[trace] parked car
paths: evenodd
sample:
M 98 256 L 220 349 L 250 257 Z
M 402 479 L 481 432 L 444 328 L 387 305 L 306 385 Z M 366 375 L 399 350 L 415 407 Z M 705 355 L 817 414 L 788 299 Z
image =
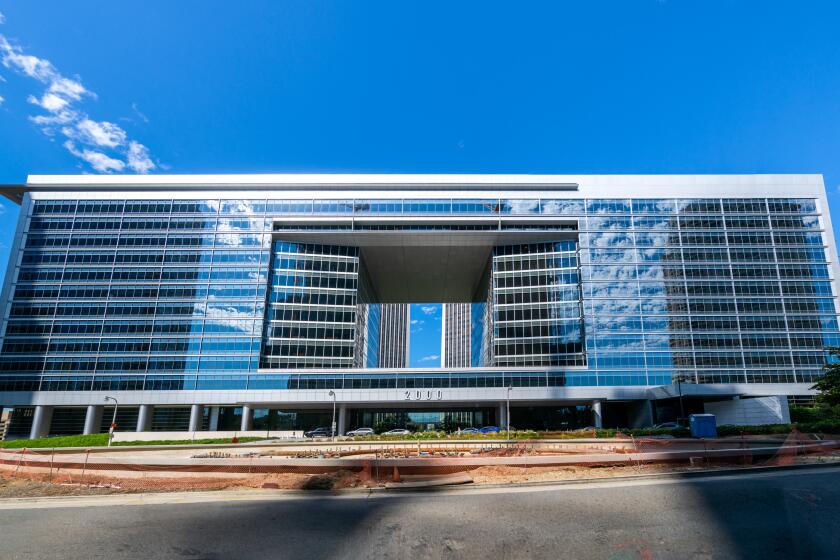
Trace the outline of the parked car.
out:
M 328 427 L 319 427 L 309 431 L 304 432 L 304 436 L 309 438 L 326 437 L 332 437 L 332 429 Z
M 363 427 L 359 428 L 353 430 L 346 433 L 347 436 L 355 437 L 360 436 L 365 436 L 374 435 L 375 431 L 371 428 L 367 428 Z
M 484 434 L 491 433 L 498 433 L 502 430 L 497 426 L 486 426 L 479 429 L 479 432 Z
M 663 422 L 665 423 L 660 423 L 653 426 L 656 429 L 677 429 L 683 427 L 677 422 Z
M 411 433 L 409 430 L 405 429 L 392 429 L 381 434 L 384 435 L 388 436 L 399 435 L 410 435 Z
M 480 433 L 478 429 L 474 428 L 468 428 L 460 430 L 456 433 L 465 434 L 476 434 Z

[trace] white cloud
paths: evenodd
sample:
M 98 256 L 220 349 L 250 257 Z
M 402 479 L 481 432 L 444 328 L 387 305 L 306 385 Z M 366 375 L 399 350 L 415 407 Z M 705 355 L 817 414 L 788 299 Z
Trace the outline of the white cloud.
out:
M 143 144 L 129 138 L 125 130 L 112 122 L 94 120 L 78 106 L 87 98 L 97 98 L 96 94 L 84 87 L 78 78 L 69 78 L 61 74 L 48 60 L 25 54 L 21 47 L 11 44 L 4 35 L 0 34 L 0 61 L 7 68 L 38 81 L 46 86 L 41 95 L 30 95 L 27 99 L 30 103 L 44 110 L 47 114 L 33 115 L 29 119 L 47 136 L 63 135 L 66 140 L 63 145 L 71 154 L 87 163 L 93 170 L 104 173 L 120 172 L 128 170 L 138 173 L 148 173 L 157 167 L 148 150 Z
M 58 112 L 65 108 L 70 103 L 67 100 L 57 95 L 50 93 L 45 93 L 41 99 L 39 99 L 32 95 L 27 98 L 28 102 L 41 107 L 46 110 L 53 113 Z
M 1 95 L 0 97 L 0 105 L 2 105 L 2 104 L 5 100 Z
M 112 158 L 100 152 L 89 150 L 84 150 L 82 153 L 82 158 L 86 161 L 97 171 L 105 173 L 109 173 L 115 171 L 123 171 L 125 167 L 125 163 L 121 160 Z
M 423 313 L 427 315 L 431 315 L 437 312 L 438 308 L 438 306 L 432 305 L 428 306 L 421 306 L 420 308 Z
M 77 80 L 71 80 L 61 76 L 56 76 L 51 82 L 49 88 L 49 92 L 77 101 L 81 100 L 82 96 L 87 95 L 95 98 L 97 96 L 94 93 L 87 90 Z
M 128 143 L 128 166 L 133 171 L 137 173 L 147 173 L 155 168 L 155 163 L 149 155 L 149 149 L 139 142 L 132 141 Z
M 85 118 L 76 123 L 74 127 L 67 127 L 61 130 L 68 138 L 73 138 L 86 144 L 98 147 L 114 148 L 125 145 L 127 139 L 127 135 L 123 129 L 117 125 L 106 121 L 97 122 L 87 118 Z
M 107 173 L 123 171 L 126 164 L 121 160 L 112 158 L 101 152 L 87 149 L 80 150 L 69 140 L 64 143 L 65 147 L 71 154 L 84 160 L 95 170 L 102 173 Z
M 40 115 L 30 117 L 30 120 L 34 123 L 42 127 L 42 131 L 51 137 L 55 132 L 54 126 L 66 124 L 73 122 L 77 117 L 77 112 L 66 110 L 50 115 Z
M 430 355 L 428 355 L 423 357 L 418 360 L 418 362 L 421 362 L 436 361 L 440 359 L 440 355 L 434 354 Z
M 145 123 L 149 123 L 149 119 L 145 114 L 140 111 L 138 107 L 136 102 L 131 105 L 132 109 L 137 116 Z
M 2 53 L 2 62 L 5 67 L 19 71 L 30 77 L 45 83 L 49 82 L 50 78 L 56 76 L 57 72 L 50 62 L 31 55 L 24 55 L 21 49 L 17 47 L 13 47 L 4 36 L 0 36 L 0 53 Z
M 5 17 L 3 13 L 1 11 L 0 14 L 0 24 L 6 23 L 5 22 Z
M 416 319 L 414 319 L 410 321 L 411 326 L 412 325 L 420 325 L 424 324 L 424 321 Z

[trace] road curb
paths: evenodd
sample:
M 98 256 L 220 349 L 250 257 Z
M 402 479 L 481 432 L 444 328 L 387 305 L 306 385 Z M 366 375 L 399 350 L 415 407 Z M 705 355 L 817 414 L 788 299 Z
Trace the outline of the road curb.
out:
M 791 465 L 782 465 L 690 471 L 669 473 L 655 473 L 613 477 L 602 477 L 567 480 L 490 484 L 474 484 L 470 485 L 404 488 L 384 488 L 378 487 L 366 489 L 344 489 L 338 492 L 367 491 L 371 493 L 426 492 L 438 492 L 446 490 L 453 490 L 468 491 L 472 489 L 490 489 L 519 488 L 547 486 L 569 486 L 605 482 L 626 482 L 644 480 L 721 477 L 739 474 L 759 474 L 765 472 L 770 472 L 830 468 L 840 468 L 840 461 L 833 462 Z M 335 491 L 325 491 L 324 494 L 336 494 Z

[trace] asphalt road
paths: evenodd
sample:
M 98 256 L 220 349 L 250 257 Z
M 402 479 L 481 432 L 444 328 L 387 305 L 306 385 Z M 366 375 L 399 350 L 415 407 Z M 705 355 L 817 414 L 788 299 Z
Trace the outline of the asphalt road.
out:
M 0 559 L 74 558 L 285 559 L 360 558 L 432 559 L 583 558 L 638 559 L 671 558 L 840 558 L 840 467 L 747 475 L 601 483 L 518 489 L 467 489 L 437 493 L 267 498 L 263 493 L 261 501 L 212 501 L 180 496 L 157 498 L 165 501 L 194 500 L 190 503 L 131 505 L 136 498 L 116 497 L 112 500 L 64 502 L 75 507 L 0 506 Z

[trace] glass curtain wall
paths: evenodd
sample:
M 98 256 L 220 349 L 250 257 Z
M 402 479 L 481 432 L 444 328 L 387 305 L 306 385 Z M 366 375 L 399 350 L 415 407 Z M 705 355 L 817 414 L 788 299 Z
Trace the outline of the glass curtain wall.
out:
M 838 344 L 838 327 L 821 221 L 813 200 L 779 199 L 587 200 L 587 215 L 580 234 L 587 350 L 598 379 L 583 379 L 584 372 L 568 377 L 570 383 L 611 385 L 636 384 L 668 384 L 676 377 L 687 383 L 758 383 L 813 382 L 828 357 L 824 348 Z
M 261 364 L 265 368 L 349 368 L 354 365 L 358 294 L 359 250 L 355 247 L 326 246 L 275 241 L 273 251 L 265 343 Z
M 315 261 L 353 263 L 354 255 L 283 250 L 280 259 L 289 259 L 282 284 L 272 281 L 271 327 L 264 328 L 273 219 L 287 215 L 445 214 L 562 215 L 579 221 L 579 246 L 521 246 L 495 254 L 487 334 L 492 334 L 491 361 L 472 365 L 561 367 L 557 374 L 529 373 L 509 382 L 531 385 L 657 385 L 670 383 L 675 376 L 686 382 L 711 383 L 813 382 L 828 358 L 826 347 L 840 346 L 835 299 L 822 216 L 815 200 L 790 198 L 674 199 L 509 199 L 476 200 L 70 200 L 36 200 L 24 208 L 24 238 L 10 275 L 12 292 L 0 356 L 0 389 L 18 391 L 246 389 L 396 386 L 394 377 L 370 375 L 309 378 L 302 374 L 257 374 L 263 333 L 277 341 L 264 357 L 269 367 L 348 367 L 352 362 L 356 304 L 351 295 L 352 266 L 343 271 L 305 268 Z M 400 386 L 506 386 L 508 372 L 479 372 L 399 380 Z M 582 288 L 584 330 L 580 326 L 576 273 Z
M 457 368 L 471 367 L 472 340 L 475 323 L 472 317 L 473 304 L 467 303 L 450 303 L 442 305 L 442 349 L 444 357 L 442 367 Z
M 201 374 L 219 372 L 245 372 L 257 370 L 267 277 L 269 239 L 264 218 L 252 215 L 259 210 L 241 201 L 103 200 L 34 201 L 26 237 L 22 247 L 9 319 L 6 323 L 0 372 L 47 374 L 36 382 L 35 390 L 112 390 L 201 388 Z
M 494 303 L 494 366 L 583 366 L 585 362 L 581 313 L 580 288 L 576 240 L 565 240 L 549 243 L 495 247 L 493 253 L 493 271 L 492 275 Z

